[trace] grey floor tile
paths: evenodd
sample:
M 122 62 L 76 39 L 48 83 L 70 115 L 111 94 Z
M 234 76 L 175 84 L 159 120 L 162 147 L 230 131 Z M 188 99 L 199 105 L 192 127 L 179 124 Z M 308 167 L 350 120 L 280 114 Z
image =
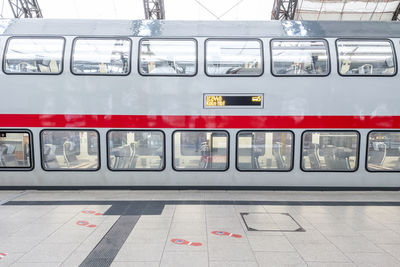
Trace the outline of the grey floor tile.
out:
M 61 265 L 58 263 L 48 263 L 40 262 L 42 263 L 29 262 L 23 263 L 19 262 L 11 265 L 11 267 L 58 267 Z
M 111 265 L 111 267 L 159 267 L 159 262 L 116 262 L 114 261 Z
M 62 263 L 74 250 L 78 245 L 75 243 L 67 243 L 59 244 L 55 245 L 50 243 L 40 244 L 33 249 L 28 253 L 18 260 L 18 262 L 24 262 L 57 263 Z
M 3 253 L 7 253 L 7 255 L 1 258 L 0 261 L 0 266 L 9 266 L 16 262 L 18 259 L 24 255 L 24 253 L 12 252 L 10 252 L 6 250 L 1 250 L 0 248 L 0 252 Z
M 300 244 L 293 244 L 298 252 L 305 261 L 329 262 L 350 262 L 350 260 L 338 249 L 333 245 L 328 243 L 329 244 L 321 243 L 323 244 L 307 243 Z
M 381 248 L 386 252 L 390 254 L 396 258 L 396 259 L 400 260 L 400 245 L 396 244 L 379 244 L 381 245 L 377 245 Z
M 205 206 L 203 205 L 177 205 L 175 209 L 175 214 L 182 213 L 205 213 Z
M 178 236 L 181 235 L 199 235 L 201 236 L 206 235 L 206 225 L 207 224 L 198 222 L 194 223 L 178 222 L 174 222 L 171 224 L 170 233 L 172 235 Z
M 81 229 L 77 228 L 79 229 L 69 230 L 65 229 L 61 230 L 59 230 L 55 232 L 42 241 L 44 243 L 82 243 L 93 231 L 92 229 L 88 228 L 83 228 Z
M 257 262 L 249 261 L 211 261 L 209 265 L 211 267 L 257 267 L 259 266 Z
M 373 266 L 396 267 L 400 266 L 400 262 L 390 255 L 385 253 L 347 253 L 346 255 L 355 263 L 360 266 Z
M 397 233 L 391 230 L 382 230 L 378 231 L 360 231 L 361 234 L 371 241 L 377 244 L 399 244 L 400 246 L 400 234 Z
M 346 224 L 342 223 L 343 224 L 332 224 L 328 223 L 330 224 L 313 224 L 314 227 L 324 235 L 327 236 L 360 236 L 360 233 L 356 231 L 352 228 Z
M 256 258 L 258 263 L 260 267 L 279 266 L 307 266 L 300 256 L 297 253 L 293 252 L 255 252 Z
M 145 243 L 156 243 L 165 242 L 167 238 L 168 234 L 168 229 L 136 229 L 136 226 L 128 237 L 126 241 L 126 243 L 138 243 L 136 244 Z
M 176 211 L 173 217 L 173 222 L 195 222 L 193 223 L 200 222 L 205 222 L 206 218 L 206 216 L 204 212 L 200 213 L 192 213 L 186 212 L 176 213 Z
M 208 257 L 207 252 L 184 252 L 168 251 L 163 254 L 160 266 L 165 267 L 178 267 L 176 266 L 183 267 L 207 267 L 208 265 Z
M 133 243 L 125 243 L 119 251 L 114 261 L 151 261 L 156 262 L 160 261 L 164 248 L 165 243 L 149 243 L 145 244 Z
M 370 241 L 364 237 L 362 236 L 348 236 L 344 237 L 330 237 L 329 239 L 337 248 L 343 252 L 382 252 L 382 250 Z
M 294 247 L 292 246 L 285 236 L 248 236 L 248 239 L 251 247 L 253 251 L 274 251 L 287 252 L 291 252 L 295 251 Z
M 250 247 L 249 244 L 243 243 L 233 243 L 228 246 L 225 245 L 221 245 L 209 244 L 209 255 L 210 261 L 255 261 L 255 258 L 253 252 Z
M 89 248 L 85 251 L 78 251 L 76 250 L 74 251 L 62 262 L 61 266 L 64 267 L 79 266 L 86 258 L 89 254 L 92 249 L 93 251 L 93 248 Z
M 206 222 L 208 228 L 210 229 L 214 229 L 218 230 L 224 228 L 232 228 L 243 229 L 242 224 L 239 218 L 240 217 L 226 217 L 228 218 L 220 217 L 207 217 Z
M 36 246 L 41 242 L 41 238 L 32 238 L 28 237 L 17 237 L 19 238 L 14 237 L 10 237 L 6 239 L 2 239 L 0 243 L 0 251 L 5 252 L 12 253 L 16 253 L 21 252 L 21 253 L 30 251 L 32 249 Z
M 310 267 L 356 267 L 357 265 L 353 263 L 336 263 L 318 262 L 307 262 L 307 265 Z
M 306 230 L 306 232 L 289 232 L 285 233 L 285 235 L 292 244 L 301 244 L 306 243 L 311 244 L 309 243 L 316 244 L 324 244 L 329 243 L 329 240 L 317 230 Z

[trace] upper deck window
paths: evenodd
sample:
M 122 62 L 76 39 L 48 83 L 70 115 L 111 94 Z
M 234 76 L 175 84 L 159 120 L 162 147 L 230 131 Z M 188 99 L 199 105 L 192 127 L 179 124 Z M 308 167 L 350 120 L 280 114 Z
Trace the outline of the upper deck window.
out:
M 13 37 L 9 39 L 4 59 L 4 71 L 10 74 L 14 73 L 37 74 L 58 74 L 62 72 L 62 60 L 65 40 L 61 38 L 17 37 Z
M 327 43 L 322 40 L 315 40 L 311 41 L 307 40 L 273 40 L 271 43 L 272 69 L 272 74 L 279 76 L 325 76 L 329 74 L 329 60 Z
M 195 40 L 181 39 L 143 39 L 140 43 L 140 53 L 139 71 L 142 75 L 165 76 L 192 76 L 196 74 L 197 70 L 197 44 Z
M 392 44 L 389 40 L 337 40 L 337 46 L 339 65 L 339 72 L 341 75 L 358 76 L 390 76 L 395 74 L 396 68 L 394 54 Z
M 131 41 L 127 38 L 121 38 L 117 39 L 113 38 L 101 38 L 96 39 L 90 38 L 79 38 L 75 40 L 72 57 L 72 71 L 74 74 L 89 75 L 127 75 L 130 70 L 130 61 Z
M 211 76 L 259 76 L 263 73 L 262 50 L 262 45 L 261 41 L 257 39 L 241 40 L 236 40 L 230 39 L 228 40 L 207 40 L 206 45 L 206 73 Z

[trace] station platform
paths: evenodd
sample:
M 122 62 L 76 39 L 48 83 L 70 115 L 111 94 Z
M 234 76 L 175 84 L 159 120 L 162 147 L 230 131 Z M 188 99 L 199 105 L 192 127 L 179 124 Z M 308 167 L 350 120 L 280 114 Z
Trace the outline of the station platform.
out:
M 353 192 L 283 191 L 149 191 L 117 190 L 103 191 L 29 191 L 0 191 L 0 266 L 149 266 L 213 266 L 386 266 L 400 266 L 400 191 L 357 191 Z

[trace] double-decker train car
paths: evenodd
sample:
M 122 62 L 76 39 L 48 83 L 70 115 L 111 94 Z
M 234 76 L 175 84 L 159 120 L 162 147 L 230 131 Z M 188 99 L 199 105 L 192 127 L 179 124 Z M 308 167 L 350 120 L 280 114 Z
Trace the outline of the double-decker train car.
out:
M 322 22 L 290 21 L 281 22 L 165 21 L 128 21 L 19 19 L 0 21 L 0 56 L 3 64 L 0 73 L 0 187 L 40 188 L 53 187 L 68 188 L 102 187 L 217 188 L 226 187 L 251 188 L 400 188 L 400 99 L 397 51 L 400 51 L 400 24 L 393 22 Z

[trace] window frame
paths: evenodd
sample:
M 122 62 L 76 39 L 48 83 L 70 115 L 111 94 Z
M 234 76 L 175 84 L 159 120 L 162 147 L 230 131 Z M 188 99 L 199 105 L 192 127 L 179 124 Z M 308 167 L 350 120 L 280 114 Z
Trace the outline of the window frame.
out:
M 269 129 L 263 130 L 258 129 L 256 130 L 239 130 L 236 135 L 236 141 L 235 166 L 237 171 L 242 172 L 290 172 L 292 171 L 294 167 L 295 151 L 295 134 L 293 131 L 289 130 L 267 130 Z M 286 170 L 280 169 L 261 169 L 259 170 L 255 169 L 243 170 L 239 169 L 238 165 L 239 161 L 238 159 L 239 155 L 239 134 L 243 132 L 284 132 L 291 133 L 292 135 L 292 149 L 291 154 L 292 158 L 290 168 Z
M 7 171 L 12 171 L 10 172 L 18 171 L 22 171 L 29 172 L 35 169 L 35 164 L 34 147 L 33 140 L 34 138 L 31 130 L 24 128 L 14 128 L 10 129 L 6 128 L 0 128 L 0 132 L 13 133 L 28 133 L 29 137 L 30 157 L 30 167 L 0 167 L 0 172 Z
M 329 43 L 325 38 L 272 38 L 269 43 L 270 49 L 269 48 L 270 56 L 270 71 L 272 76 L 277 77 L 326 77 L 330 75 L 332 70 L 331 63 L 331 57 Z M 308 42 L 315 41 L 321 41 L 326 44 L 327 54 L 327 62 L 328 70 L 326 74 L 320 75 L 313 74 L 311 75 L 298 75 L 300 74 L 283 75 L 275 74 L 273 71 L 273 57 L 272 53 L 273 47 L 272 45 L 273 41 L 310 41 Z
M 309 129 L 304 131 L 303 131 L 301 135 L 300 158 L 300 169 L 304 172 L 313 172 L 320 173 L 318 172 L 326 173 L 330 173 L 328 172 L 335 173 L 350 173 L 357 172 L 359 169 L 360 154 L 361 146 L 360 148 L 361 139 L 361 135 L 359 131 L 355 130 L 336 130 L 334 129 L 330 130 L 322 129 L 324 130 L 318 129 Z M 354 169 L 349 171 L 347 170 L 311 170 L 313 169 L 308 170 L 303 168 L 303 152 L 304 138 L 304 134 L 308 132 L 342 132 L 346 133 L 347 132 L 356 133 L 358 137 L 356 156 L 357 156 L 356 161 L 356 165 Z
M 96 172 L 100 170 L 101 168 L 101 146 L 100 148 L 101 140 L 100 142 L 101 137 L 100 133 L 96 129 L 92 129 L 88 128 L 89 129 L 81 128 L 46 128 L 41 130 L 39 134 L 40 156 L 41 167 L 43 171 L 50 172 Z M 97 146 L 98 144 L 98 165 L 96 169 L 46 169 L 44 166 L 44 160 L 43 149 L 42 149 L 44 144 L 43 143 L 42 136 L 45 131 L 61 132 L 70 131 L 80 132 L 81 131 L 85 131 L 87 132 L 92 131 L 97 133 L 98 139 Z
M 393 77 L 397 75 L 398 70 L 397 57 L 396 52 L 393 41 L 391 39 L 385 38 L 381 39 L 361 38 L 339 38 L 335 40 L 336 55 L 337 67 L 337 72 L 340 76 L 345 77 Z M 351 75 L 342 74 L 340 71 L 340 61 L 339 56 L 338 41 L 387 41 L 389 42 L 392 49 L 392 56 L 394 60 L 394 64 L 395 70 L 393 74 L 389 75 L 359 75 L 349 74 Z
M 198 43 L 197 39 L 193 38 L 148 38 L 144 37 L 140 39 L 138 43 L 138 49 L 137 68 L 138 74 L 144 77 L 193 77 L 197 75 L 198 73 L 198 61 L 199 57 L 198 52 Z M 194 41 L 195 47 L 195 71 L 193 74 L 189 75 L 169 74 L 149 74 L 143 73 L 140 71 L 140 67 L 141 59 L 140 60 L 141 55 L 141 51 L 142 43 L 144 40 L 148 40 L 173 41 Z
M 132 52 L 133 48 L 132 43 L 133 45 L 132 39 L 127 36 L 95 36 L 97 37 L 89 36 L 78 36 L 73 39 L 72 43 L 70 59 L 70 71 L 73 75 L 80 76 L 127 76 L 131 73 L 132 69 Z M 103 40 L 111 40 L 122 39 L 129 40 L 129 60 L 128 58 L 129 69 L 127 73 L 125 74 L 111 74 L 95 73 L 91 74 L 87 73 L 77 73 L 73 71 L 73 61 L 74 63 L 73 57 L 75 52 L 76 42 L 76 41 L 81 40 Z
M 12 36 L 10 37 L 6 40 L 6 44 L 3 53 L 2 66 L 2 70 L 4 74 L 9 75 L 61 75 L 64 71 L 64 64 L 66 45 L 66 38 L 63 36 L 32 36 L 22 35 L 20 36 Z M 44 72 L 38 72 L 34 73 L 30 72 L 7 72 L 5 67 L 6 65 L 6 57 L 10 42 L 13 39 L 62 39 L 63 41 L 62 55 L 60 65 L 61 69 L 58 73 Z
M 367 135 L 366 146 L 365 164 L 365 170 L 370 173 L 400 173 L 400 170 L 395 171 L 397 170 L 392 171 L 386 170 L 382 171 L 372 170 L 368 169 L 368 156 L 369 140 L 370 134 L 374 132 L 381 132 L 392 133 L 390 132 L 399 133 L 400 135 L 400 130 L 381 130 L 377 129 L 379 130 L 373 130 L 369 131 Z
M 204 63 L 203 61 L 204 67 L 204 72 L 207 77 L 259 77 L 263 76 L 265 69 L 264 45 L 264 44 L 261 38 L 253 38 L 249 37 L 251 38 L 209 38 L 205 39 L 204 44 Z M 255 75 L 212 75 L 207 72 L 207 43 L 210 41 L 255 41 L 259 42 L 260 46 L 260 50 L 261 54 L 260 53 L 261 63 L 261 71 L 259 74 Z
M 107 166 L 108 170 L 114 172 L 161 172 L 165 170 L 166 166 L 166 137 L 165 132 L 160 129 L 111 129 L 107 131 L 106 136 L 106 148 Z M 163 168 L 159 169 L 112 169 L 110 165 L 109 154 L 109 134 L 112 132 L 158 132 L 162 133 L 163 139 L 163 158 L 162 160 L 163 164 Z
M 230 166 L 230 135 L 228 131 L 226 130 L 220 130 L 204 129 L 194 130 L 180 129 L 182 130 L 179 129 L 172 131 L 171 136 L 172 141 L 171 144 L 172 144 L 171 151 L 172 157 L 171 161 L 172 169 L 177 172 L 225 172 L 229 170 Z M 175 168 L 174 160 L 175 158 L 175 143 L 174 139 L 176 131 L 177 132 L 223 132 L 227 134 L 227 156 L 226 154 L 227 160 L 227 164 L 225 169 L 208 169 L 210 170 L 204 169 L 179 169 Z

